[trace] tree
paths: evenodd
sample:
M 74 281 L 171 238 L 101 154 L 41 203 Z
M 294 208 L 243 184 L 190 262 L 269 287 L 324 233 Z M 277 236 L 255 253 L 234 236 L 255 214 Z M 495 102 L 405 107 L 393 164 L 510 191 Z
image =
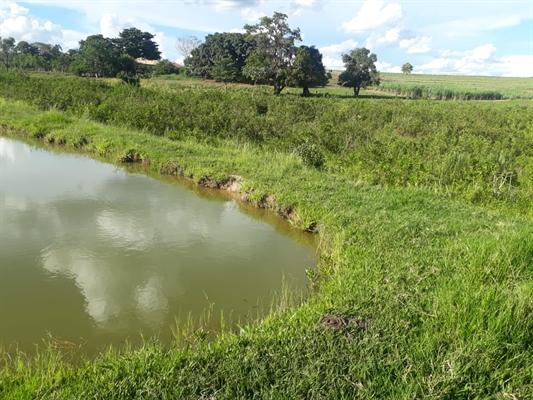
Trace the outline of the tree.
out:
M 413 66 L 409 63 L 408 62 L 403 64 L 401 69 L 404 74 L 410 74 L 412 72 L 413 68 Z
M 274 94 L 279 95 L 287 83 L 287 79 L 290 75 L 290 69 L 293 65 L 295 48 L 295 42 L 301 41 L 301 36 L 299 28 L 291 30 L 287 22 L 287 15 L 276 11 L 272 17 L 264 17 L 260 19 L 260 22 L 254 25 L 245 25 L 244 28 L 247 32 L 249 39 L 254 41 L 254 51 L 263 55 L 269 62 L 269 77 L 272 81 L 274 86 Z
M 185 35 L 177 38 L 175 46 L 179 53 L 180 53 L 184 60 L 188 58 L 193 50 L 199 47 L 203 42 L 195 36 L 191 35 Z
M 214 33 L 206 36 L 204 43 L 192 50 L 189 57 L 185 59 L 184 63 L 191 71 L 195 75 L 201 76 L 205 79 L 213 77 L 212 71 L 216 63 L 220 60 L 228 58 L 233 62 L 238 72 L 237 80 L 242 80 L 243 76 L 242 70 L 245 64 L 247 57 L 252 45 L 242 33 Z
M 112 77 L 116 76 L 118 72 L 117 67 L 119 63 L 120 54 L 111 39 L 103 37 L 101 34 L 88 36 L 85 40 L 79 41 L 80 45 L 79 52 L 75 59 L 71 65 L 71 72 L 75 72 L 79 75 L 88 74 L 98 77 Z
M 264 82 L 268 80 L 270 76 L 270 60 L 266 56 L 266 55 L 260 52 L 253 52 L 247 57 L 245 65 L 242 71 L 244 76 L 245 76 L 252 80 L 254 84 L 252 95 L 252 99 L 254 98 L 256 86 L 257 82 Z
M 148 60 L 157 60 L 161 59 L 161 53 L 158 49 L 158 44 L 153 41 L 154 35 L 148 32 L 144 32 L 134 27 L 126 29 L 119 33 L 119 37 L 113 40 L 113 41 L 122 55 L 128 55 L 135 59 L 140 58 Z
M 322 62 L 322 54 L 313 46 L 300 46 L 295 52 L 296 56 L 293 64 L 292 73 L 289 82 L 290 84 L 303 88 L 302 96 L 309 96 L 310 94 L 309 88 L 315 86 L 323 86 L 327 84 L 328 80 L 324 66 Z
M 224 83 L 225 87 L 225 91 L 227 91 L 227 86 L 228 82 L 236 82 L 240 75 L 240 73 L 234 61 L 229 57 L 225 57 L 217 60 L 214 65 L 212 70 L 212 74 L 215 79 Z
M 15 39 L 13 37 L 3 38 L 3 40 L 0 36 L 0 61 L 8 72 L 13 58 L 15 57 L 16 53 Z
M 339 85 L 353 88 L 354 92 L 354 97 L 358 97 L 361 88 L 364 88 L 371 84 L 378 85 L 380 81 L 378 72 L 375 65 L 377 61 L 377 56 L 369 51 L 369 50 L 363 47 L 364 48 L 357 48 L 351 51 L 350 54 L 343 54 L 342 59 L 346 70 L 340 74 L 338 80 Z

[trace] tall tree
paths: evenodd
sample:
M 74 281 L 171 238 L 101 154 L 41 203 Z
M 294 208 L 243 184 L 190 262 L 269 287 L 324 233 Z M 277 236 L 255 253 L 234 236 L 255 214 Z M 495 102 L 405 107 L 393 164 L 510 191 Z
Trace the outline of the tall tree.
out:
M 242 80 L 242 69 L 252 45 L 242 33 L 214 33 L 206 36 L 205 41 L 196 48 L 192 50 L 190 57 L 186 58 L 184 63 L 191 71 L 194 75 L 198 75 L 207 78 L 214 77 L 213 72 L 213 68 L 218 61 L 228 59 L 232 61 L 238 73 L 237 80 Z
M 353 88 L 354 92 L 354 97 L 358 97 L 361 88 L 364 88 L 371 84 L 378 85 L 380 81 L 378 72 L 376 68 L 377 56 L 369 51 L 369 50 L 363 47 L 364 48 L 357 48 L 351 51 L 350 54 L 343 54 L 342 59 L 346 70 L 340 74 L 338 80 L 339 85 Z
M 184 60 L 188 58 L 193 50 L 199 47 L 203 42 L 195 36 L 191 35 L 185 35 L 177 38 L 175 45 L 176 48 L 183 58 Z
M 413 68 L 413 66 L 408 62 L 403 64 L 401 69 L 404 74 L 410 74 L 412 72 Z
M 254 25 L 245 25 L 244 28 L 247 32 L 249 38 L 255 42 L 255 47 L 254 51 L 263 55 L 269 60 L 269 74 L 274 86 L 274 94 L 278 96 L 286 85 L 294 59 L 295 43 L 301 41 L 301 36 L 299 28 L 293 30 L 289 28 L 286 14 L 275 12 L 273 17 L 264 17 L 260 19 L 260 22 Z
M 0 61 L 8 72 L 12 62 L 12 61 L 16 54 L 15 40 L 13 37 L 3 38 L 0 37 Z
M 302 88 L 303 89 L 302 96 L 309 96 L 310 94 L 309 87 L 323 86 L 326 85 L 328 81 L 326 74 L 325 68 L 322 62 L 322 54 L 313 46 L 300 46 L 295 52 L 296 55 L 294 61 L 289 83 Z
M 158 44 L 153 41 L 154 35 L 148 32 L 144 32 L 134 27 L 126 29 L 119 33 L 119 37 L 113 40 L 113 41 L 122 55 L 129 55 L 135 59 L 140 58 L 148 60 L 157 60 L 161 59 L 161 53 L 158 48 Z
M 236 82 L 240 75 L 240 73 L 233 59 L 229 57 L 224 57 L 226 58 L 221 58 L 216 61 L 213 67 L 212 72 L 213 77 L 218 81 L 223 82 L 225 86 L 225 91 L 227 91 L 227 84 L 230 82 Z
M 79 52 L 71 66 L 72 71 L 79 75 L 88 74 L 97 77 L 106 77 L 115 76 L 118 72 L 116 67 L 120 55 L 112 40 L 104 37 L 101 34 L 89 36 L 84 40 L 79 41 L 80 45 Z

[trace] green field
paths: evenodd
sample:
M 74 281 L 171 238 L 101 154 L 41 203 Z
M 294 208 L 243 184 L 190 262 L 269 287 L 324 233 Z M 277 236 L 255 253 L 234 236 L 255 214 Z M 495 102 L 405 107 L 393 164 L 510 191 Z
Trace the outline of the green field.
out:
M 436 75 L 414 74 L 402 74 L 382 73 L 382 83 L 379 90 L 407 97 L 424 98 L 448 100 L 497 100 L 520 99 L 533 99 L 533 78 L 521 78 L 478 76 Z
M 72 354 L 54 349 L 53 342 L 32 359 L 10 348 L 1 352 L 0 397 L 8 399 L 163 398 L 220 399 L 251 398 L 398 398 L 496 399 L 533 397 L 533 143 L 533 104 L 529 101 L 481 102 L 445 102 L 397 99 L 304 98 L 287 92 L 276 98 L 264 89 L 252 94 L 250 86 L 231 86 L 227 93 L 221 86 L 179 82 L 135 88 L 86 79 L 53 78 L 3 74 L 0 129 L 2 135 L 39 140 L 52 146 L 132 162 L 146 162 L 156 172 L 182 174 L 197 182 L 224 181 L 231 175 L 243 176 L 242 194 L 252 203 L 290 217 L 293 224 L 318 234 L 319 270 L 310 274 L 310 294 L 301 301 L 286 292 L 270 314 L 233 332 L 222 328 L 213 339 L 198 320 L 176 326 L 176 345 L 169 349 L 152 340 L 139 349 L 112 349 L 93 359 L 71 361 Z M 329 314 L 360 322 L 330 330 L 319 322 Z

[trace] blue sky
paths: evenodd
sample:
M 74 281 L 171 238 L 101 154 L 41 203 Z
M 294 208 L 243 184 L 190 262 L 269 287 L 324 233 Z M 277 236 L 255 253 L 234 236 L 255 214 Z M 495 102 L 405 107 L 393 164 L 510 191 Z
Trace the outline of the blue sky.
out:
M 287 14 L 290 28 L 300 28 L 304 39 L 301 44 L 314 45 L 321 50 L 327 68 L 342 69 L 341 54 L 357 47 L 367 47 L 378 56 L 378 69 L 384 72 L 399 72 L 402 63 L 409 62 L 415 67 L 413 73 L 512 76 L 533 77 L 533 0 L 455 1 L 313 0 L 156 0 L 150 1 L 68 0 L 50 0 L 10 1 L 0 0 L 0 36 L 33 42 L 38 41 L 62 45 L 63 49 L 76 48 L 79 41 L 90 35 L 100 33 L 108 37 L 116 37 L 121 30 L 133 26 L 156 35 L 156 39 L 165 57 L 173 61 L 181 57 L 175 47 L 176 37 L 193 34 L 202 40 L 209 33 L 241 30 L 245 24 L 253 24 L 263 15 L 271 16 L 275 10 Z

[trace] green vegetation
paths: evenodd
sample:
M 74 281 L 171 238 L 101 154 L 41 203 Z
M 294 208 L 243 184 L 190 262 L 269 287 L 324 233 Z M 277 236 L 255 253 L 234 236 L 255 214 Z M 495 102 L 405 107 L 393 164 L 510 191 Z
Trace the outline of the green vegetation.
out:
M 531 109 L 530 103 L 453 103 L 395 100 L 366 101 L 356 102 L 350 99 L 302 98 L 290 95 L 275 98 L 260 90 L 253 101 L 248 87 L 235 87 L 227 93 L 212 85 L 184 85 L 166 86 L 164 90 L 148 88 L 132 88 L 101 81 L 56 77 L 30 77 L 14 74 L 0 75 L 6 98 L 26 101 L 45 109 L 51 107 L 100 122 L 129 127 L 174 140 L 194 139 L 213 146 L 226 139 L 271 150 L 282 149 L 289 153 L 306 146 L 314 149 L 314 159 L 324 159 L 323 168 L 353 180 L 388 186 L 410 186 L 423 187 L 453 198 L 466 200 L 470 203 L 519 214 L 532 216 L 531 201 L 533 186 L 531 167 L 533 157 Z M 29 128 L 37 136 L 47 136 L 46 124 Z
M 41 139 L 48 143 L 126 161 L 144 162 L 157 172 L 183 174 L 198 182 L 207 179 L 223 181 L 233 174 L 245 177 L 241 192 L 255 204 L 290 216 L 295 225 L 319 232 L 319 272 L 309 272 L 312 285 L 317 288 L 305 302 L 280 305 L 258 324 L 243 324 L 235 334 L 223 329 L 212 341 L 202 325 L 177 324 L 175 347 L 167 349 L 150 340 L 140 349 L 112 349 L 91 360 L 68 361 L 68 356 L 50 347 L 32 358 L 8 349 L 1 352 L 0 397 L 8 399 L 41 398 L 221 398 L 528 398 L 533 396 L 533 205 L 533 122 L 530 117 L 533 105 L 528 102 L 438 102 L 430 101 L 304 98 L 294 95 L 271 96 L 240 87 L 228 91 L 209 85 L 167 85 L 162 89 L 128 87 L 85 79 L 43 78 L 4 73 L 0 79 L 6 101 L 0 102 L 1 134 Z M 325 328 L 318 322 L 328 313 L 366 321 L 365 325 L 349 324 L 338 330 Z
M 365 88 L 369 85 L 373 85 L 378 86 L 380 83 L 379 74 L 376 68 L 377 56 L 365 48 L 358 48 L 351 51 L 350 54 L 344 54 L 342 57 L 345 69 L 338 77 L 338 85 L 353 88 L 354 93 L 354 97 L 358 97 L 361 88 Z
M 512 78 L 469 76 L 436 75 L 381 73 L 381 84 L 379 90 L 407 97 L 443 100 L 490 100 L 513 99 L 533 99 L 533 84 L 531 78 Z

